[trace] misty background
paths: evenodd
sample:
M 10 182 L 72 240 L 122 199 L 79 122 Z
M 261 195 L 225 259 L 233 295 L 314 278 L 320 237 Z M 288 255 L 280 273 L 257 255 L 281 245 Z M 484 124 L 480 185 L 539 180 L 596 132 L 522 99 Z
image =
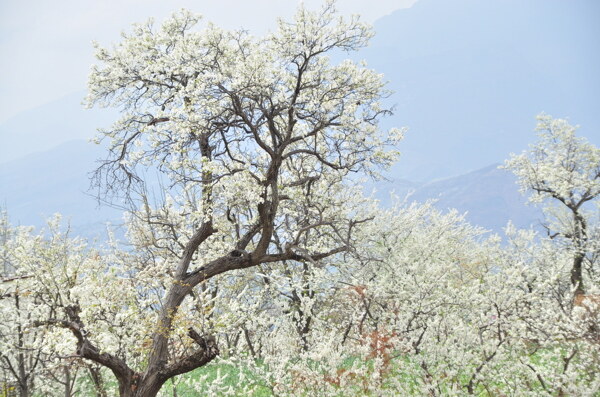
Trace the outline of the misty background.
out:
M 383 204 L 388 206 L 390 192 L 419 201 L 437 199 L 437 208 L 454 208 L 467 213 L 468 221 L 497 232 L 511 219 L 519 227 L 537 226 L 542 218 L 539 210 L 525 205 L 511 174 L 497 168 L 511 153 L 520 153 L 535 141 L 535 115 L 544 112 L 582 126 L 577 133 L 600 147 L 600 2 L 589 0 L 422 0 L 363 2 L 359 0 L 338 1 L 338 7 L 343 14 L 358 13 L 374 25 L 376 34 L 369 47 L 351 56 L 383 74 L 394 94 L 389 100 L 397 106 L 394 116 L 387 119 L 382 127 L 406 126 L 410 129 L 400 147 L 401 159 L 386 175 L 387 181 L 369 184 Z M 116 114 L 113 110 L 84 110 L 81 103 L 85 93 L 86 77 L 93 60 L 92 39 L 105 46 L 118 41 L 120 31 L 153 15 L 158 23 L 178 8 L 185 7 L 228 29 L 243 27 L 260 36 L 274 27 L 277 16 L 292 17 L 298 1 L 264 0 L 254 2 L 220 1 L 64 1 L 51 3 L 40 1 L 0 3 L 0 193 L 0 207 L 6 209 L 13 224 L 42 226 L 45 218 L 58 211 L 70 220 L 74 233 L 90 237 L 103 235 L 107 221 L 117 225 L 121 220 L 120 210 L 98 205 L 89 188 L 88 174 L 103 155 L 103 149 L 87 142 L 99 127 L 108 127 Z M 307 8 L 319 8 L 320 1 L 304 1 Z

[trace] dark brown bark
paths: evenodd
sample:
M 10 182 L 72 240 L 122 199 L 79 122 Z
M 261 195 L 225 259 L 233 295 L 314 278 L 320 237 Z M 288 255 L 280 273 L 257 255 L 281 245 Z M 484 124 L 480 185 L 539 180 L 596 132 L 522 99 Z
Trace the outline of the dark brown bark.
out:
M 253 344 L 251 340 L 251 337 L 249 331 L 248 332 L 247 328 L 243 327 L 243 332 L 245 340 L 252 356 L 252 357 L 256 359 L 257 358 L 257 354 Z
M 109 368 L 117 379 L 119 384 L 119 392 L 121 396 L 128 395 L 128 391 L 134 383 L 133 381 L 137 375 L 127 365 L 123 360 L 109 353 L 101 353 L 97 347 L 89 340 L 83 324 L 79 316 L 80 309 L 76 306 L 68 306 L 64 309 L 68 320 L 58 320 L 54 319 L 43 322 L 33 323 L 36 325 L 52 325 L 62 327 L 70 330 L 77 340 L 77 348 L 76 352 L 79 357 L 87 359 Z
M 573 264 L 570 277 L 571 284 L 575 289 L 574 295 L 580 295 L 585 294 L 585 290 L 583 280 L 583 264 L 585 256 L 583 253 L 577 252 L 574 256 L 573 260 Z
M 130 376 L 125 378 L 118 378 L 119 382 L 119 397 L 155 397 L 162 387 L 164 383 L 175 376 L 183 374 L 205 365 L 214 359 L 219 353 L 215 338 L 202 336 L 192 329 L 189 329 L 188 336 L 196 342 L 198 348 L 194 353 L 183 359 L 168 365 L 164 365 L 158 370 L 147 370 L 144 374 L 134 373 Z
M 24 353 L 20 352 L 17 357 L 18 363 L 18 371 L 19 397 L 29 397 L 29 377 L 26 370 L 25 365 L 25 358 Z M 19 347 L 22 348 L 23 346 L 23 333 L 21 327 L 22 326 L 18 326 L 18 339 Z
M 573 259 L 573 266 L 571 270 L 571 283 L 575 290 L 575 295 L 581 294 L 585 293 L 583 278 L 583 265 L 585 258 L 585 241 L 587 237 L 587 226 L 584 218 L 579 212 L 578 207 L 568 207 L 573 211 L 574 229 L 572 238 L 575 251 Z
M 17 341 L 19 349 L 19 352 L 17 356 L 17 372 L 13 371 L 13 376 L 15 374 L 18 382 L 19 396 L 22 397 L 30 397 L 30 392 L 31 376 L 35 367 L 35 364 L 29 371 L 27 370 L 26 357 L 24 353 L 25 349 L 24 332 L 23 327 L 19 324 L 17 327 Z M 14 296 L 15 300 L 15 307 L 19 312 L 20 308 L 20 299 L 19 294 L 17 291 Z

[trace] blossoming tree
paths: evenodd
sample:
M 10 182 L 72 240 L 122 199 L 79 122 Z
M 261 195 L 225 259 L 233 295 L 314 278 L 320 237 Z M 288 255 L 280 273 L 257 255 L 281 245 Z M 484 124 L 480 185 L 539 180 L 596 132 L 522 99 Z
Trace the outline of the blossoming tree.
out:
M 128 249 L 123 249 L 111 238 L 104 249 L 93 249 L 61 232 L 57 219 L 51 222 L 47 237 L 1 223 L 0 256 L 11 267 L 3 272 L 0 288 L 0 358 L 14 367 L 19 361 L 24 370 L 10 375 L 28 393 L 33 386 L 46 395 L 82 393 L 87 384 L 68 376 L 61 391 L 55 380 L 41 376 L 40 367 L 74 369 L 82 363 L 90 363 L 90 385 L 98 396 L 164 396 L 166 382 L 209 395 L 249 395 L 262 390 L 275 395 L 542 395 L 593 395 L 599 390 L 598 315 L 575 315 L 570 285 L 576 292 L 585 290 L 597 289 L 598 229 L 588 209 L 599 201 L 599 150 L 574 136 L 574 129 L 563 120 L 540 117 L 541 142 L 528 153 L 513 157 L 506 165 L 516 172 L 524 189 L 535 191 L 532 200 L 554 199 L 569 211 L 566 219 L 560 211 L 548 227 L 552 239 L 507 227 L 508 244 L 467 223 L 458 212 L 441 213 L 429 203 L 380 209 L 375 201 L 364 197 L 354 173 L 373 175 L 393 161 L 402 130 L 380 131 L 377 123 L 392 111 L 380 103 L 389 94 L 380 75 L 351 61 L 332 62 L 329 57 L 366 46 L 372 31 L 356 18 L 342 19 L 329 2 L 318 14 L 300 8 L 293 22 L 280 21 L 278 30 L 259 40 L 243 32 L 228 32 L 211 25 L 197 29 L 200 18 L 184 10 L 156 28 L 152 21 L 137 26 L 111 49 L 99 49 L 89 82 L 89 105 L 120 107 L 122 117 L 97 137 L 109 148 L 94 177 L 101 198 L 126 207 Z M 116 388 L 101 379 L 110 371 L 117 380 Z M 18 357 L 24 350 L 35 359 L 32 366 Z M 210 362 L 216 373 L 202 370 Z M 199 369 L 192 377 L 178 376 Z
M 539 142 L 531 146 L 530 150 L 519 155 L 514 155 L 507 161 L 505 166 L 516 174 L 523 192 L 531 192 L 530 201 L 534 203 L 545 202 L 547 206 L 545 212 L 549 216 L 548 233 L 553 238 L 559 238 L 567 243 L 568 248 L 573 251 L 573 261 L 570 278 L 571 284 L 576 294 L 582 294 L 586 291 L 584 280 L 584 268 L 587 260 L 589 270 L 593 273 L 593 266 L 598 254 L 597 223 L 598 207 L 587 209 L 586 205 L 598 205 L 600 194 L 600 149 L 591 144 L 584 139 L 575 135 L 576 128 L 563 119 L 554 119 L 548 115 L 543 114 L 538 117 Z
M 389 148 L 403 135 L 400 129 L 382 133 L 377 126 L 380 119 L 391 112 L 379 102 L 388 95 L 380 75 L 348 60 L 333 65 L 326 54 L 341 51 L 354 51 L 366 45 L 372 31 L 355 17 L 347 21 L 336 15 L 331 2 L 316 14 L 300 8 L 293 22 L 280 21 L 277 31 L 260 40 L 242 32 L 226 32 L 210 24 L 200 31 L 194 29 L 200 18 L 185 11 L 175 14 L 156 30 L 151 22 L 136 26 L 112 49 L 97 49 L 98 64 L 90 74 L 88 103 L 122 108 L 122 118 L 98 137 L 108 142 L 109 154 L 96 173 L 97 186 L 112 199 L 124 199 L 130 206 L 130 238 L 138 254 L 127 263 L 126 254 L 114 258 L 113 274 L 120 270 L 121 296 L 113 302 L 106 292 L 96 291 L 106 301 L 90 306 L 83 296 L 63 306 L 46 323 L 65 327 L 76 337 L 77 355 L 109 368 L 118 380 L 120 396 L 155 396 L 167 380 L 207 364 L 219 354 L 214 334 L 195 327 L 190 312 L 205 310 L 219 275 L 237 270 L 286 261 L 311 264 L 349 251 L 355 225 L 365 221 L 334 196 L 350 172 L 375 173 L 394 159 L 396 153 Z M 144 174 L 157 173 L 161 182 L 169 186 L 166 192 L 153 196 Z M 123 327 L 94 331 L 99 306 L 106 310 L 101 314 Z M 128 319 L 126 307 L 135 306 Z M 143 294 L 147 306 L 140 305 Z
M 11 227 L 6 216 L 2 215 L 0 221 L 0 254 L 3 266 L 0 276 L 0 370 L 3 376 L 3 391 L 10 394 L 9 389 L 13 387 L 20 397 L 26 397 L 37 394 L 71 396 L 82 392 L 81 383 L 76 384 L 79 375 L 85 371 L 90 373 L 100 389 L 102 384 L 97 367 L 85 365 L 79 356 L 73 354 L 73 342 L 66 331 L 53 325 L 61 324 L 56 311 L 68 310 L 79 302 L 78 295 L 85 290 L 94 294 L 90 274 L 104 270 L 97 254 L 87 248 L 83 240 L 73 239 L 60 230 L 60 217 L 50 218 L 46 231 L 34 236 L 30 227 Z M 88 300 L 88 304 L 96 304 Z

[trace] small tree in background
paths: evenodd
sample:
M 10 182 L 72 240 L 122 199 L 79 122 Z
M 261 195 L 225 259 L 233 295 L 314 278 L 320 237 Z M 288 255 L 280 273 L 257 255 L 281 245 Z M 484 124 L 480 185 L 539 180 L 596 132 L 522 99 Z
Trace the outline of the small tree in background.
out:
M 573 253 L 573 260 L 570 277 L 570 282 L 576 294 L 583 294 L 586 290 L 584 279 L 584 268 L 586 264 L 590 274 L 595 274 L 594 263 L 597 263 L 598 245 L 597 233 L 600 190 L 600 149 L 591 144 L 584 139 L 575 135 L 576 128 L 563 119 L 555 119 L 548 115 L 543 114 L 538 117 L 537 128 L 539 139 L 529 150 L 519 155 L 513 155 L 503 166 L 513 171 L 517 177 L 523 193 L 532 192 L 528 200 L 533 203 L 544 203 L 548 222 L 546 227 L 551 238 L 561 239 Z

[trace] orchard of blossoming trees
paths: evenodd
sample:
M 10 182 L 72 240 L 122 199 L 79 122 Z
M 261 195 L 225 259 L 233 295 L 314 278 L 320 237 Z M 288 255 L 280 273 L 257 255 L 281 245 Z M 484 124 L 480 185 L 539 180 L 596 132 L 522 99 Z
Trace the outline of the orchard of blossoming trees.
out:
M 300 8 L 293 22 L 280 22 L 278 31 L 261 39 L 207 25 L 198 29 L 199 17 L 182 10 L 158 27 L 151 22 L 137 26 L 111 49 L 99 48 L 89 81 L 88 104 L 121 108 L 121 118 L 97 137 L 108 146 L 108 154 L 95 173 L 94 183 L 103 199 L 127 205 L 127 247 L 111 239 L 103 248 L 93 247 L 65 232 L 57 216 L 43 233 L 9 225 L 6 215 L 1 218 L 0 349 L 0 384 L 3 394 L 127 396 L 187 395 L 450 396 L 455 395 L 592 396 L 600 390 L 599 258 L 600 254 L 600 150 L 575 135 L 575 127 L 545 115 L 539 116 L 540 141 L 528 151 L 507 161 L 532 201 L 545 206 L 547 235 L 507 226 L 505 236 L 489 236 L 454 212 L 440 213 L 429 203 L 382 208 L 364 195 L 354 173 L 373 176 L 396 160 L 394 149 L 404 130 L 380 131 L 377 123 L 392 111 L 380 103 L 388 94 L 380 74 L 349 61 L 333 63 L 327 55 L 365 47 L 373 32 L 357 18 L 346 20 L 336 15 L 331 3 L 317 14 Z M 146 176 L 162 181 L 159 195 Z

